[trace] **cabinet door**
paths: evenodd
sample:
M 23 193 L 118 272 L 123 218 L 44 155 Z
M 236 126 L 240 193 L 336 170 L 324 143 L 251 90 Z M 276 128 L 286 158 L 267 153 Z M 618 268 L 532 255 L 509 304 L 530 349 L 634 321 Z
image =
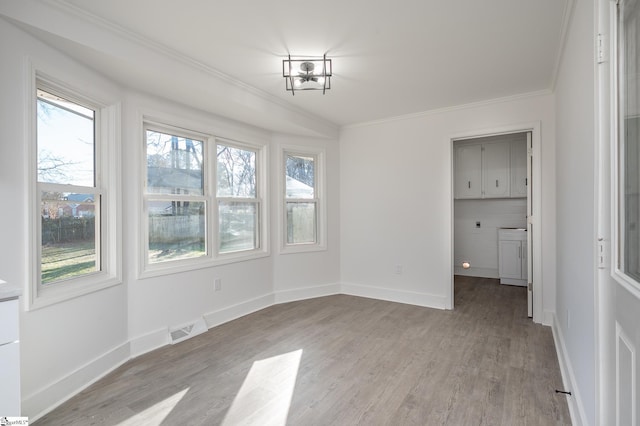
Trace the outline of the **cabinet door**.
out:
M 527 151 L 526 140 L 521 141 L 516 141 L 511 143 L 511 197 L 527 197 Z
M 521 245 L 521 241 L 509 240 L 499 241 L 499 274 L 500 278 L 522 279 Z
M 484 198 L 505 198 L 510 196 L 510 181 L 509 177 L 510 161 L 510 142 L 500 143 L 492 143 L 483 145 L 483 163 L 482 167 Z
M 0 346 L 0 412 L 2 416 L 10 416 L 15 417 L 20 416 L 20 375 L 19 352 L 19 343 L 11 343 Z
M 481 145 L 467 145 L 455 147 L 455 198 L 481 198 L 482 194 L 481 189 L 482 153 Z

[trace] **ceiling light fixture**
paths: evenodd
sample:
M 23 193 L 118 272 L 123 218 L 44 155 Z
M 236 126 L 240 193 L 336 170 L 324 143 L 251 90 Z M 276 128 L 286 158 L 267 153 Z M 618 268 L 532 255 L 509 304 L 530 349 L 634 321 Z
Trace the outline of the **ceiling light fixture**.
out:
M 314 57 L 292 58 L 290 54 L 287 59 L 283 59 L 283 76 L 286 81 L 286 90 L 291 91 L 294 96 L 296 91 L 301 90 L 322 90 L 324 94 L 331 86 L 332 66 L 331 59 L 327 59 L 326 54 L 321 57 Z

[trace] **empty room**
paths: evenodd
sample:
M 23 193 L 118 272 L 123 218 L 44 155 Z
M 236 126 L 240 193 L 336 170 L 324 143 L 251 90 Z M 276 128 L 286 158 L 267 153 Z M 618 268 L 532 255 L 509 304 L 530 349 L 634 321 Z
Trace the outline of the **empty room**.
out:
M 640 98 L 640 4 L 636 0 L 338 1 L 287 3 L 278 1 L 56 0 L 0 0 L 0 289 L 0 423 L 46 425 L 470 425 L 639 425 L 640 407 L 640 133 L 638 125 Z

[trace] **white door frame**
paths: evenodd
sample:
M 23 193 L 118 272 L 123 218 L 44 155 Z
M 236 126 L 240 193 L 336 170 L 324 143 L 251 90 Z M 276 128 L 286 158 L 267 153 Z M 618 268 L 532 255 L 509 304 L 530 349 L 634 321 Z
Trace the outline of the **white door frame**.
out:
M 532 270 L 533 276 L 533 322 L 538 323 L 544 323 L 543 301 L 544 285 L 542 274 L 542 252 L 541 195 L 541 122 L 523 123 L 505 126 L 473 130 L 451 135 L 449 139 L 451 179 L 450 194 L 450 210 L 451 214 L 450 221 L 450 234 L 451 248 L 450 257 L 451 261 L 450 288 L 447 303 L 448 309 L 454 309 L 454 269 L 455 265 L 454 250 L 454 142 L 458 140 L 517 133 L 531 132 L 533 148 L 532 183 L 532 207 L 533 211 L 530 219 L 533 230 L 531 237 L 533 248 L 532 256 L 533 260 Z

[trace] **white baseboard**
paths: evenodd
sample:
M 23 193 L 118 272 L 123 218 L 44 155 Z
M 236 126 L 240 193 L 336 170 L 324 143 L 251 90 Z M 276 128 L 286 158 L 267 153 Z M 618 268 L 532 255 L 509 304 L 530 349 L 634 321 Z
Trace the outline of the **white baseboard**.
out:
M 287 290 L 277 291 L 274 293 L 275 299 L 275 304 L 287 303 L 295 301 L 327 296 L 332 295 L 339 294 L 341 289 L 339 284 L 328 284 L 324 285 L 314 286 Z
M 208 329 L 225 323 L 265 308 L 274 305 L 274 294 L 270 293 L 262 296 L 215 311 L 205 314 L 204 316 Z
M 570 391 L 573 395 L 567 395 L 567 401 L 573 426 L 587 426 L 586 415 L 580 394 L 576 382 L 573 368 L 569 357 L 567 351 L 563 335 L 557 319 L 554 313 L 551 313 L 552 317 L 552 331 L 563 382 L 566 391 Z
M 456 275 L 477 277 L 490 278 L 499 278 L 498 269 L 494 268 L 471 267 L 466 269 L 460 266 L 454 266 L 454 274 Z
M 146 334 L 130 339 L 130 346 L 131 350 L 130 357 L 134 358 L 143 354 L 159 348 L 168 344 L 169 343 L 168 338 L 167 327 L 164 327 Z
M 350 295 L 389 301 L 439 309 L 447 309 L 447 298 L 443 296 L 437 296 L 425 293 L 421 293 L 415 292 L 378 287 L 367 286 L 349 283 L 341 283 L 341 293 Z
M 50 384 L 39 390 L 27 396 L 22 399 L 22 416 L 29 417 L 30 422 L 33 422 L 111 372 L 123 364 L 130 359 L 130 347 L 128 341 L 82 366 L 54 383 Z

